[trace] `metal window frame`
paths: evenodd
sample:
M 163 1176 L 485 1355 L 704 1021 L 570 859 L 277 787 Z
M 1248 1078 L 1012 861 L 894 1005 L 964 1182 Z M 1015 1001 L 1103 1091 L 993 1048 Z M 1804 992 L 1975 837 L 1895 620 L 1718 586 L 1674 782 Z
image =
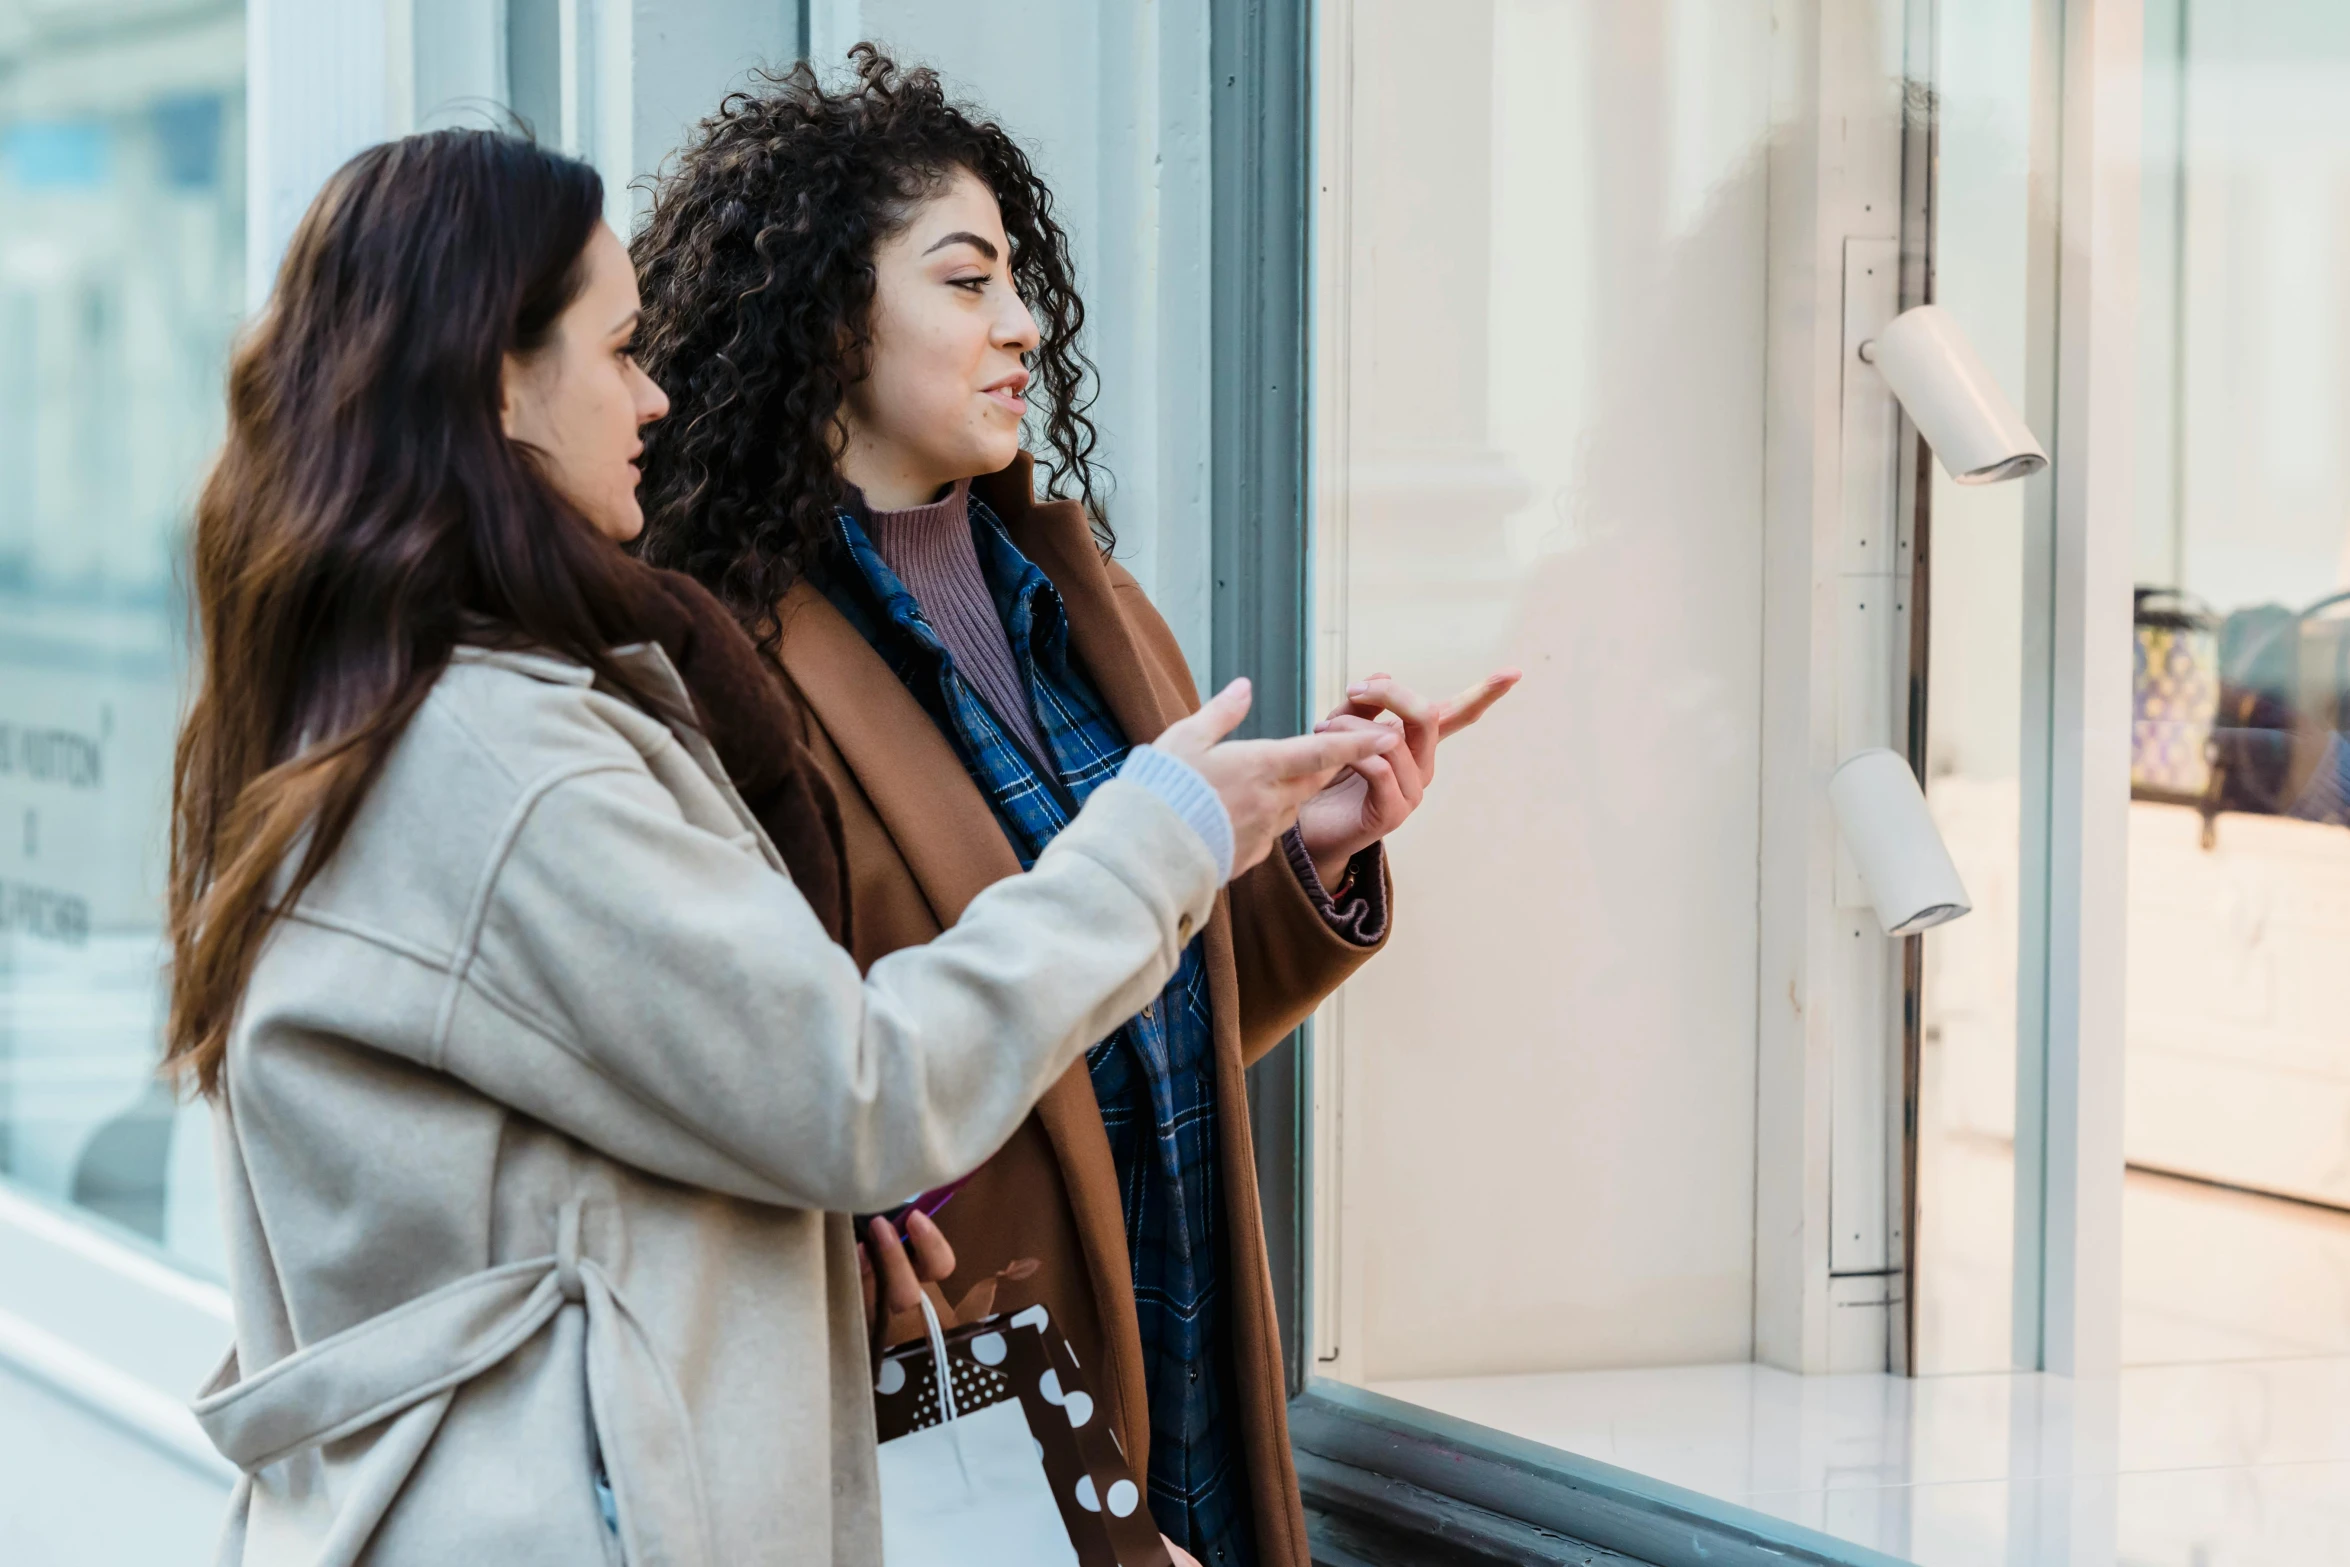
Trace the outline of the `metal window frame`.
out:
M 1211 0 L 1211 120 L 1211 673 L 1214 686 L 1245 674 L 1255 686 L 1245 734 L 1290 734 L 1303 728 L 1307 697 L 1307 487 L 1311 136 L 1311 0 Z M 1309 1258 L 1305 1149 L 1311 1045 L 1303 1026 L 1248 1071 L 1252 1136 L 1281 1345 L 1292 1397 L 1302 1391 L 1306 1350 L 1302 1335 Z
M 1322 1567 L 1385 1567 L 1389 1564 L 1557 1564 L 1572 1567 L 1902 1567 L 1897 1558 L 1750 1509 L 1354 1387 L 1315 1379 L 1290 1406 L 1292 1434 L 1315 1560 Z

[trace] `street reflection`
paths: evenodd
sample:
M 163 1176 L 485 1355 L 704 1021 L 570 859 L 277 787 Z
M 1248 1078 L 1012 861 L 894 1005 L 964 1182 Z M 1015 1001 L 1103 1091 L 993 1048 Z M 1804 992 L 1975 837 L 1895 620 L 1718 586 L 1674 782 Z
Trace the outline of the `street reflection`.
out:
M 201 1271 L 214 1267 L 217 1231 L 203 1111 L 177 1105 L 153 1078 L 159 1051 L 165 810 L 185 644 L 173 563 L 198 478 L 219 436 L 225 356 L 243 305 L 245 32 L 241 7 L 212 0 L 98 0 L 68 8 L 0 1 L 0 882 L 0 1177 L 165 1248 Z

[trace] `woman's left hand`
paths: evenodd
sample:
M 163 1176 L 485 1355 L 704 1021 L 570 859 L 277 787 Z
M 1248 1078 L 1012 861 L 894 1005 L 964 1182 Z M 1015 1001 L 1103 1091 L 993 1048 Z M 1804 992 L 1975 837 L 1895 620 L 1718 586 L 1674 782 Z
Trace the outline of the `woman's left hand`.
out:
M 1347 699 L 1316 727 L 1317 732 L 1384 724 L 1401 728 L 1406 743 L 1356 765 L 1299 809 L 1298 824 L 1306 847 L 1325 886 L 1334 888 L 1352 857 L 1391 833 L 1417 809 L 1433 779 L 1439 743 L 1474 723 L 1522 678 L 1518 670 L 1507 669 L 1494 673 L 1447 704 L 1433 704 L 1384 674 L 1376 674 L 1348 688 Z
M 935 1222 L 918 1209 L 907 1212 L 903 1238 L 886 1217 L 874 1216 L 868 1221 L 866 1234 L 860 1238 L 860 1270 L 865 1306 L 870 1319 L 879 1307 L 879 1323 L 898 1313 L 919 1310 L 923 1282 L 942 1282 L 952 1276 L 957 1266 L 953 1248 Z M 875 1278 L 878 1258 L 879 1288 Z

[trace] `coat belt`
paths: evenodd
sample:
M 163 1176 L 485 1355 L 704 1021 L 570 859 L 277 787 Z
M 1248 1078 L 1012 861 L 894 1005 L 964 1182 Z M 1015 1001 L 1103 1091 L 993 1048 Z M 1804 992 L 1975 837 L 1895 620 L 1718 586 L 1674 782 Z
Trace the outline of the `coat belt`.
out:
M 560 1213 L 556 1252 L 470 1274 L 302 1349 L 245 1378 L 233 1349 L 192 1406 L 197 1421 L 220 1453 L 247 1475 L 307 1450 L 369 1430 L 494 1368 L 567 1309 L 584 1309 L 588 1390 L 619 1514 L 627 1561 L 661 1567 L 712 1567 L 714 1560 L 685 1402 L 644 1330 L 596 1261 L 579 1257 L 580 1204 L 573 1200 Z

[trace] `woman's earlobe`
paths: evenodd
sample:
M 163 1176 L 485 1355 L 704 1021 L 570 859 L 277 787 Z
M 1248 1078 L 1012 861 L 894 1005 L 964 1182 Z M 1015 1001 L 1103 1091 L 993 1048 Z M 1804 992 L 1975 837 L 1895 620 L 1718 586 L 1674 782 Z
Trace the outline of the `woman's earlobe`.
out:
M 507 355 L 502 360 L 500 377 L 499 416 L 502 433 L 510 440 L 516 437 L 514 388 L 517 366 L 513 356 Z

